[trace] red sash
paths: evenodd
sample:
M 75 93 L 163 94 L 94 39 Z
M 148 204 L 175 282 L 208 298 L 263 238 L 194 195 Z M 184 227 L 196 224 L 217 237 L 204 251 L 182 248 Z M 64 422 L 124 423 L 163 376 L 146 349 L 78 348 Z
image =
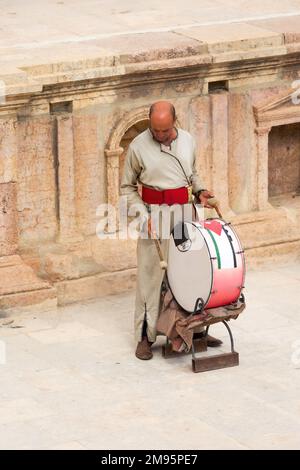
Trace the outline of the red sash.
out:
M 145 203 L 150 204 L 165 204 L 169 205 L 176 204 L 185 204 L 189 202 L 188 187 L 182 187 L 173 189 L 159 190 L 143 186 L 142 187 L 142 199 Z

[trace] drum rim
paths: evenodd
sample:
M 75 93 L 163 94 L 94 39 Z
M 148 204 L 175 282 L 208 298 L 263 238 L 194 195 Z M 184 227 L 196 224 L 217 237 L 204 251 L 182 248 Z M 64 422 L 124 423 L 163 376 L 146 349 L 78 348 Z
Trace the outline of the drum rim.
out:
M 235 236 L 239 246 L 239 249 L 242 261 L 243 269 L 242 283 L 238 297 L 239 298 L 244 287 L 246 272 L 246 263 L 245 259 L 244 250 L 241 244 L 240 238 L 239 237 L 232 224 L 227 222 L 223 219 L 218 217 L 214 218 L 215 217 L 213 217 L 205 219 L 206 220 L 219 220 L 223 222 L 224 222 L 224 224 L 228 225 L 230 229 L 231 229 Z
M 245 277 L 246 273 L 246 266 L 244 250 L 241 244 L 240 239 L 237 233 L 231 224 L 230 223 L 230 228 L 236 237 L 240 249 L 241 259 L 242 257 L 243 271 L 242 284 L 239 295 L 240 297 L 243 288 L 244 288 Z M 222 218 L 221 220 L 223 220 Z

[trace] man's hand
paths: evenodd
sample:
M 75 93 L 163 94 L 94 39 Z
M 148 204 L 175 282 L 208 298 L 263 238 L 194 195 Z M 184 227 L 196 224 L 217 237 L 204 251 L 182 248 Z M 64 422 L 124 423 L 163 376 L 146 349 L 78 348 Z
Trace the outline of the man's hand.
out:
M 204 190 L 200 192 L 199 196 L 199 200 L 200 202 L 204 207 L 212 209 L 214 207 L 210 205 L 209 206 L 208 199 L 214 197 L 214 195 L 212 191 L 206 190 Z

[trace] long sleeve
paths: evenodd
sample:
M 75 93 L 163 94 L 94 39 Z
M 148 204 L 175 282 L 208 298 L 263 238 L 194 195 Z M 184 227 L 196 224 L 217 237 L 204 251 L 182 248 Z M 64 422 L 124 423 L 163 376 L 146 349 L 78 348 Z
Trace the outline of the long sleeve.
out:
M 129 145 L 128 151 L 125 159 L 124 170 L 121 183 L 121 195 L 126 196 L 129 210 L 133 205 L 136 205 L 142 217 L 148 216 L 148 210 L 140 196 L 138 192 L 138 187 L 137 185 L 139 176 L 141 172 L 142 168 L 133 147 Z
M 196 145 L 194 137 L 192 140 L 193 142 L 193 156 L 192 175 L 192 190 L 193 194 L 197 194 L 200 190 L 204 189 L 204 186 L 200 177 L 197 171 L 196 166 Z

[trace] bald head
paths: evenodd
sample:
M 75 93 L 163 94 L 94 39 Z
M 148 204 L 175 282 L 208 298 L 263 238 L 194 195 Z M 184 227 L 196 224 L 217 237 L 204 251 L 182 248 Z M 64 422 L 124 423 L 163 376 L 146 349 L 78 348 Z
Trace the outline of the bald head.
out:
M 154 138 L 159 142 L 167 145 L 177 135 L 174 128 L 176 117 L 175 109 L 172 103 L 165 101 L 157 101 L 151 105 L 149 112 L 150 125 L 150 129 Z
M 158 118 L 164 115 L 168 115 L 172 117 L 173 121 L 177 120 L 176 119 L 176 115 L 175 108 L 173 104 L 167 101 L 157 101 L 151 105 L 149 112 L 149 119 L 153 118 Z

